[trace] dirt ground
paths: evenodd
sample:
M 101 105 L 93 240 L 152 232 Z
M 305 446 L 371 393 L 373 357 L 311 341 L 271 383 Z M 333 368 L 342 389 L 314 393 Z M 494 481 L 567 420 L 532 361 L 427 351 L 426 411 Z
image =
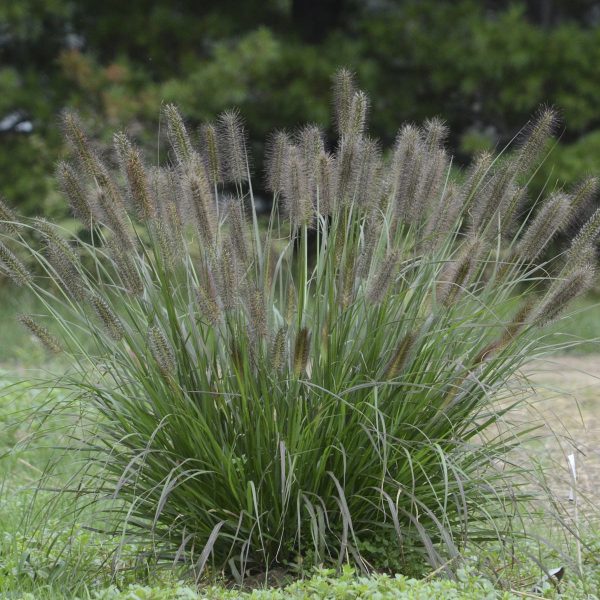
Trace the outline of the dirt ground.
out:
M 583 356 L 561 356 L 551 357 L 530 363 L 526 372 L 537 392 L 534 413 L 546 420 L 555 435 L 547 437 L 536 450 L 546 453 L 548 457 L 556 460 L 558 465 L 567 466 L 569 453 L 575 455 L 578 489 L 582 505 L 588 500 L 591 506 L 600 507 L 600 354 Z M 564 477 L 557 477 L 553 485 L 557 494 L 562 497 L 569 495 L 571 486 L 569 480 Z

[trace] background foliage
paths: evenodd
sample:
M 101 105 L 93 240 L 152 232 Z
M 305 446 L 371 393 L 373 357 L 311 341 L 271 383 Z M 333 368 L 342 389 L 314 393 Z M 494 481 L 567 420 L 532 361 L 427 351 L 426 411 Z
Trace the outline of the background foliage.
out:
M 99 138 L 108 140 L 110 131 L 126 124 L 133 138 L 155 131 L 161 102 L 176 102 L 193 125 L 234 104 L 246 117 L 251 138 L 260 142 L 274 127 L 292 127 L 304 121 L 327 122 L 329 77 L 339 64 L 353 67 L 373 101 L 372 130 L 386 143 L 391 141 L 397 121 L 420 120 L 437 114 L 447 120 L 454 137 L 449 141 L 458 162 L 466 162 L 477 149 L 502 145 L 511 139 L 540 103 L 556 104 L 561 110 L 566 129 L 553 158 L 556 168 L 544 167 L 536 180 L 538 189 L 548 180 L 569 183 L 589 172 L 597 161 L 600 131 L 597 96 L 600 67 L 600 2 L 585 0 L 532 0 L 516 2 L 465 0 L 265 0 L 198 2 L 190 0 L 139 0 L 131 2 L 76 0 L 4 0 L 0 6 L 0 190 L 23 211 L 61 217 L 63 209 L 52 179 L 53 165 L 64 152 L 56 117 L 67 105 L 81 110 Z M 156 139 L 137 139 L 155 150 Z

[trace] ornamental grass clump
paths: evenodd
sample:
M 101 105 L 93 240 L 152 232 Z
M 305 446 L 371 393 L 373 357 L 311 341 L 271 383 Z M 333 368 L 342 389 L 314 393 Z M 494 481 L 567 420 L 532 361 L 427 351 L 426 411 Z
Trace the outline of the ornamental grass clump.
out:
M 512 152 L 479 156 L 464 174 L 452 176 L 444 123 L 437 119 L 400 128 L 393 148 L 386 152 L 367 132 L 369 101 L 344 69 L 334 77 L 336 144 L 329 147 L 322 129 L 313 125 L 271 136 L 265 185 L 273 196 L 270 216 L 257 216 L 246 134 L 240 114 L 230 111 L 192 133 L 173 104 L 163 110 L 170 149 L 168 164 L 149 166 L 141 151 L 123 132 L 114 137 L 119 172 L 110 172 L 74 114 L 66 114 L 63 124 L 75 161 L 58 165 L 58 179 L 88 242 L 42 220 L 17 220 L 3 203 L 0 267 L 16 284 L 28 287 L 47 308 L 47 315 L 22 316 L 20 321 L 53 351 L 63 350 L 73 367 L 59 382 L 77 394 L 94 433 L 79 436 L 76 447 L 87 463 L 75 490 L 83 502 L 95 506 L 106 534 L 115 536 L 117 545 L 139 543 L 162 561 L 189 564 L 198 575 L 208 568 L 240 578 L 280 565 L 353 563 L 363 570 L 378 568 L 376 547 L 401 562 L 422 555 L 436 568 L 457 556 L 466 546 L 520 532 L 520 505 L 535 493 L 528 472 L 511 459 L 511 450 L 520 443 L 522 432 L 502 425 L 522 399 L 517 372 L 547 335 L 541 327 L 558 318 L 569 302 L 589 289 L 595 278 L 595 243 L 600 231 L 600 210 L 584 224 L 568 251 L 551 255 L 553 238 L 574 222 L 582 194 L 590 195 L 591 179 L 571 193 L 556 190 L 520 222 L 527 176 L 539 161 L 556 119 L 551 110 L 541 112 Z

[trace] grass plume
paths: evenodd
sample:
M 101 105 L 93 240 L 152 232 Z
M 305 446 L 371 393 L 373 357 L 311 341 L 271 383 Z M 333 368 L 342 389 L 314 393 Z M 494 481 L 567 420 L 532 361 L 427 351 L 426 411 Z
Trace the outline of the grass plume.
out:
M 61 346 L 56 337 L 52 335 L 48 329 L 36 321 L 32 315 L 20 314 L 17 318 L 19 322 L 33 334 L 48 351 L 54 354 L 57 354 L 61 352 Z

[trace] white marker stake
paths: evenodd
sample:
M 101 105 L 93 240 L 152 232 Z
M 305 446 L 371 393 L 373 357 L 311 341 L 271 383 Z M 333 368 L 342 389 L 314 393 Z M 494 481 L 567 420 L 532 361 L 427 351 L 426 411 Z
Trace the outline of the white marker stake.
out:
M 576 469 L 575 454 L 570 454 L 567 456 L 570 469 L 572 480 L 572 485 L 569 492 L 569 501 L 575 501 L 575 493 L 574 488 L 576 484 L 577 477 L 576 473 Z
M 575 454 L 573 453 L 567 456 L 571 475 L 572 483 L 569 494 L 569 500 L 574 503 L 574 512 L 575 526 L 577 538 L 576 542 L 577 546 L 577 553 L 579 572 L 582 573 L 582 560 L 581 545 L 578 518 L 578 507 L 576 491 L 577 476 Z

